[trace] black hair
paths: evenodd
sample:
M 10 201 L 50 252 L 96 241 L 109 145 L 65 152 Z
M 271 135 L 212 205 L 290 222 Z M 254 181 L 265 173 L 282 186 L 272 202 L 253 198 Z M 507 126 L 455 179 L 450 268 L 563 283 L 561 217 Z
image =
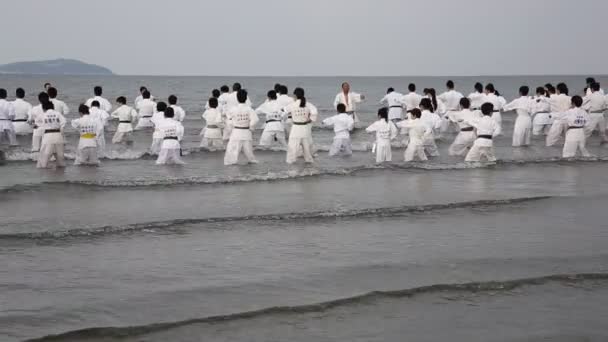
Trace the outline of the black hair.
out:
M 210 109 L 211 108 L 217 108 L 218 106 L 218 99 L 214 97 L 210 97 L 208 101 Z
M 38 95 L 38 99 L 41 104 L 45 102 L 49 102 L 49 97 L 47 93 L 45 92 L 40 92 Z
M 268 90 L 267 97 L 270 98 L 272 100 L 276 100 L 277 98 L 277 92 L 274 90 L 270 90 L 269 92 Z
M 281 85 L 282 84 L 276 83 L 274 86 L 274 91 L 278 93 L 280 91 Z
M 474 88 L 478 93 L 482 93 L 484 88 L 482 83 L 478 82 L 476 84 L 475 82 Z
M 303 88 L 302 88 L 299 87 L 294 89 L 294 94 L 297 100 L 300 100 L 300 107 L 302 108 L 306 107 L 306 103 L 305 92 Z
M 421 116 L 421 110 L 417 108 L 415 108 L 411 110 L 410 113 L 412 116 L 412 117 L 416 118 L 420 118 Z
M 396 90 L 392 87 L 389 87 L 387 90 L 387 94 L 395 91 Z
M 168 98 L 168 101 L 169 105 L 176 105 L 177 103 L 178 98 L 174 95 L 170 95 Z
M 93 101 L 92 100 L 91 107 L 95 107 L 100 108 L 100 104 L 99 101 L 95 101 L 97 100 Z
M 47 82 L 45 84 L 44 82 L 43 88 L 46 88 L 47 86 L 51 86 L 51 83 Z
M 488 92 L 493 93 L 497 92 L 496 91 L 496 90 L 493 84 L 492 83 L 488 83 L 485 88 Z
M 433 108 L 431 101 L 431 99 L 427 98 L 423 98 L 420 102 L 419 106 L 420 106 L 421 110 L 423 108 L 432 112 L 434 111 Z
M 282 85 L 280 90 L 280 94 L 283 95 L 287 95 L 288 93 L 288 87 L 284 85 Z
M 469 109 L 470 107 L 470 100 L 468 98 L 464 97 L 460 99 L 460 103 L 459 103 L 461 107 L 465 109 Z
M 494 110 L 494 105 L 491 103 L 487 103 L 489 102 L 482 104 L 481 109 L 482 113 L 487 116 L 492 114 Z
M 415 92 L 416 90 L 416 85 L 414 83 L 410 83 L 408 86 L 408 90 L 411 92 Z
M 568 95 L 569 90 L 568 89 L 567 85 L 564 83 L 559 83 L 556 87 L 558 91 L 562 94 Z
M 220 87 L 220 91 L 223 93 L 227 93 L 231 90 L 230 89 L 227 85 L 224 85 Z
M 336 108 L 337 112 L 340 113 L 346 113 L 346 107 L 343 103 L 339 103 Z
M 0 99 L 6 99 L 7 97 L 7 93 L 6 89 L 2 88 L 0 88 Z
M 49 87 L 51 88 L 48 88 L 47 92 L 50 98 L 53 99 L 57 97 L 58 93 L 57 89 L 53 87 Z
M 452 80 L 448 80 L 446 84 L 446 87 L 449 89 L 454 89 L 455 86 L 453 81 Z
M 145 99 L 149 99 L 151 95 L 149 91 L 147 90 L 146 90 L 142 93 L 142 97 Z
M 529 87 L 527 86 L 521 86 L 519 89 L 519 91 L 520 95 L 524 96 L 528 96 L 529 92 Z
M 494 93 L 496 96 L 501 96 L 500 92 L 497 90 L 495 90 Z
M 543 95 L 547 95 L 547 90 L 543 87 L 537 87 L 536 90 L 536 94 Z
M 389 109 L 387 107 L 383 107 L 378 110 L 378 116 L 382 119 L 384 119 L 387 123 L 388 121 L 388 115 Z
M 242 85 L 241 84 L 237 82 L 238 83 L 234 83 L 232 89 L 233 91 L 237 92 L 242 89 Z
M 79 112 L 80 113 L 86 115 L 90 114 L 89 108 L 84 104 L 80 104 L 78 108 Z
M 46 101 L 41 104 L 42 106 L 43 111 L 51 110 L 55 110 L 54 105 L 51 101 Z
M 248 97 L 248 93 L 246 90 L 242 89 L 239 89 L 237 93 L 237 99 L 240 104 L 246 103 Z
M 591 84 L 596 82 L 594 78 L 592 77 L 587 77 L 586 80 L 586 84 L 591 85 Z
M 213 89 L 212 92 L 212 97 L 219 98 L 219 97 L 221 94 L 220 90 L 216 89 Z
M 164 112 L 167 108 L 167 104 L 165 102 L 159 101 L 161 102 L 158 102 L 156 108 L 158 113 L 159 112 Z
M 592 83 L 590 87 L 592 91 L 599 91 L 600 89 L 600 84 L 597 82 L 593 82 L 595 83 Z
M 94 92 L 95 96 L 101 96 L 103 92 L 103 90 L 101 86 L 95 86 L 94 88 Z
M 583 102 L 583 100 L 581 96 L 576 95 L 572 97 L 571 101 L 574 106 L 578 108 L 582 106 Z
M 552 84 L 549 83 L 545 85 L 546 88 L 548 93 L 550 94 L 554 94 L 556 93 L 556 89 L 555 88 Z
M 123 104 L 123 105 L 127 103 L 127 101 L 125 97 L 123 96 L 121 96 L 117 98 L 116 101 L 118 103 Z
M 148 90 L 147 87 L 143 86 L 141 86 L 140 89 L 140 93 L 144 93 L 143 92 Z
M 428 91 L 428 93 L 431 97 L 432 108 L 428 108 L 431 112 L 435 112 L 438 108 L 438 103 L 436 95 L 436 92 L 434 88 L 429 88 Z
M 16 97 L 20 99 L 23 99 L 25 96 L 25 90 L 22 88 L 17 88 L 16 91 Z
M 173 118 L 175 114 L 174 111 L 175 110 L 171 107 L 167 107 L 164 111 L 164 117 L 167 118 Z

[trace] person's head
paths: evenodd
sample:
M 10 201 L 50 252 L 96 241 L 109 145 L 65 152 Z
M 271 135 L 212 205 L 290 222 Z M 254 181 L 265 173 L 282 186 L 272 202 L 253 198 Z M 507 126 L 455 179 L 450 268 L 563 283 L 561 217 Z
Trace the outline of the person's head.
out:
M 344 82 L 343 84 L 342 82 L 341 88 L 343 93 L 345 93 L 345 94 L 350 92 L 350 84 L 348 82 Z
M 6 99 L 7 97 L 7 93 L 6 89 L 2 88 L 0 88 L 0 99 Z
M 464 97 L 460 99 L 460 103 L 459 103 L 461 108 L 464 109 L 469 109 L 470 107 L 470 100 L 468 98 Z
M 174 111 L 174 109 L 170 107 L 167 107 L 164 112 L 164 117 L 167 118 L 173 118 L 175 114 Z
M 560 94 L 563 94 L 568 95 L 569 91 L 567 85 L 564 83 L 559 83 L 556 88 L 557 88 L 557 92 Z
M 40 92 L 38 96 L 39 103 L 49 102 L 50 99 L 49 98 L 48 94 L 45 92 Z
M 279 90 L 280 95 L 287 95 L 288 93 L 288 87 L 284 85 L 281 85 L 280 92 Z
M 228 85 L 224 85 L 220 87 L 221 94 L 222 93 L 229 93 L 230 91 L 230 89 Z
M 97 100 L 93 101 L 92 100 L 91 107 L 91 108 L 95 107 L 96 108 L 100 108 L 100 104 L 99 101 L 95 101 Z
M 583 102 L 583 100 L 581 96 L 576 95 L 574 96 L 573 96 L 571 100 L 572 106 L 576 108 L 580 108 L 582 106 Z
M 556 94 L 556 88 L 551 84 L 549 83 L 545 85 L 546 90 L 549 95 L 552 94 Z
M 147 90 L 145 90 L 142 94 L 143 99 L 150 99 L 151 95 L 149 91 Z
M 279 93 L 280 92 L 281 84 L 277 83 L 274 86 L 273 90 L 277 93 Z
M 447 89 L 449 90 L 453 90 L 455 86 L 453 81 L 452 80 L 448 80 L 446 84 Z
M 212 97 L 219 98 L 219 97 L 221 94 L 219 89 L 213 89 L 212 92 Z
M 127 102 L 126 98 L 123 96 L 121 96 L 116 99 L 116 102 L 121 105 L 125 105 Z
M 387 107 L 383 107 L 378 110 L 378 118 L 380 119 L 384 119 L 387 123 L 388 121 L 388 114 L 389 110 Z
M 396 90 L 392 87 L 389 87 L 387 90 L 387 94 L 394 92 Z
M 529 92 L 529 87 L 527 86 L 521 86 L 519 89 L 519 94 L 522 96 L 528 96 Z
M 48 94 L 51 99 L 55 99 L 57 97 L 58 93 L 57 89 L 53 87 L 49 87 L 47 91 Z
M 103 90 L 101 86 L 95 86 L 94 89 L 94 95 L 97 96 L 102 96 L 103 92 Z
M 494 85 L 491 83 L 490 83 L 486 85 L 485 89 L 486 93 L 491 94 L 492 94 L 496 92 Z
M 240 89 L 237 93 L 237 99 L 240 104 L 245 104 L 248 98 L 248 93 L 246 90 L 242 89 Z
M 484 88 L 482 83 L 478 82 L 476 83 L 475 83 L 474 87 L 475 91 L 479 93 L 483 93 Z
M 274 90 L 269 90 L 267 94 L 267 98 L 272 101 L 276 100 L 277 98 L 277 92 Z
M 346 107 L 343 103 L 339 103 L 341 104 L 338 104 L 336 110 L 337 108 L 337 112 L 341 114 L 342 113 L 346 113 Z
M 423 98 L 421 101 L 419 106 L 421 110 L 427 110 L 432 111 L 433 109 L 431 99 L 427 98 Z
M 593 92 L 597 92 L 600 91 L 600 84 L 597 82 L 595 82 L 591 84 L 590 87 Z
M 84 104 L 80 104 L 78 108 L 78 110 L 81 116 L 85 115 L 89 115 L 90 113 L 89 108 Z
M 410 83 L 408 86 L 408 90 L 411 92 L 415 92 L 416 90 L 416 85 L 414 83 Z
M 595 83 L 596 82 L 594 78 L 592 77 L 587 77 L 586 79 L 586 83 L 589 87 L 592 83 Z
M 158 113 L 159 112 L 165 112 L 166 108 L 167 110 L 167 104 L 165 102 L 160 101 L 159 103 L 158 101 L 156 108 Z
M 54 104 L 50 101 L 46 101 L 41 104 L 42 106 L 43 111 L 45 112 L 49 110 L 54 110 Z
M 242 89 L 242 85 L 241 84 L 237 82 L 238 83 L 234 83 L 232 89 L 235 92 L 237 92 L 241 90 Z
M 302 88 L 299 87 L 294 89 L 294 95 L 296 98 L 296 99 L 300 101 L 300 107 L 302 108 L 306 107 L 306 103 L 305 92 L 303 88 Z
M 481 109 L 482 113 L 487 116 L 491 116 L 493 113 L 494 109 L 494 105 L 491 103 L 484 103 L 483 105 L 482 103 Z
M 51 83 L 47 83 L 49 82 L 45 83 L 44 82 L 43 88 L 44 86 L 45 91 L 47 91 L 49 87 L 50 88 L 51 87 Z
M 410 111 L 411 116 L 415 119 L 419 119 L 421 116 L 421 110 L 417 108 L 415 108 Z
M 212 97 L 208 100 L 209 106 L 210 108 L 214 108 L 214 109 L 218 107 L 218 99 L 216 97 Z
M 170 95 L 168 99 L 169 105 L 176 105 L 178 100 L 178 98 L 174 95 Z
M 546 95 L 546 89 L 543 87 L 537 87 L 536 89 L 536 93 L 538 96 L 542 96 Z
M 16 91 L 16 98 L 21 99 L 25 98 L 25 90 L 22 88 L 17 88 Z
M 144 94 L 143 93 L 148 90 L 145 86 L 141 86 L 140 89 L 140 94 Z
M 429 88 L 424 88 L 423 91 L 423 95 L 428 96 L 430 91 Z

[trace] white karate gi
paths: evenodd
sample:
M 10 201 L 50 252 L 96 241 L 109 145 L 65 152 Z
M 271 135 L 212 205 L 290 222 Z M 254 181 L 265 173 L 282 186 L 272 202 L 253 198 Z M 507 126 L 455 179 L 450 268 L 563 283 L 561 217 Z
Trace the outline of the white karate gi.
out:
M 70 110 L 66 103 L 62 101 L 55 98 L 54 99 L 50 99 L 54 106 L 54 110 L 60 113 L 65 117 L 65 116 L 69 115 L 70 111 Z
M 30 116 L 32 108 L 32 105 L 22 99 L 17 99 L 12 102 L 15 112 L 15 116 L 13 119 L 13 124 L 16 135 L 26 135 L 34 133 L 32 127 L 29 123 L 33 121 Z
M 138 104 L 143 100 L 144 100 L 143 95 L 140 94 L 135 98 L 134 105 L 135 108 L 138 108 Z M 150 98 L 151 101 L 153 101 L 155 100 L 154 96 L 151 95 Z
M 224 120 L 223 121 L 222 115 L 219 109 L 214 108 L 210 108 L 203 113 L 202 117 L 206 123 L 206 127 L 202 129 L 200 135 L 204 136 L 201 141 L 200 147 L 209 149 L 214 150 L 223 148 L 222 129 L 223 124 Z
M 478 111 L 472 111 L 469 109 L 464 109 L 458 112 L 450 112 L 448 115 L 450 120 L 458 125 L 460 130 L 453 143 L 449 148 L 449 155 L 454 156 L 465 156 L 473 145 L 476 138 L 476 134 L 473 126 L 471 126 L 468 122 L 476 119 L 480 119 L 483 115 Z
M 482 104 L 486 102 L 485 100 L 486 96 L 484 93 L 475 92 L 468 94 L 468 98 L 470 101 L 470 108 L 473 110 L 478 110 L 480 109 Z
M 346 107 L 346 112 L 353 116 L 354 121 L 357 125 L 360 121 L 357 114 L 357 104 L 363 102 L 364 96 L 358 93 L 352 92 L 347 93 L 349 94 L 344 94 L 344 92 L 339 92 L 334 99 L 333 108 L 336 109 L 338 104 L 344 104 Z
M 180 165 L 185 164 L 180 158 L 181 150 L 180 140 L 182 140 L 184 133 L 183 125 L 178 121 L 171 118 L 164 118 L 161 122 L 157 121 L 156 129 L 162 134 L 162 142 L 160 151 L 156 163 L 157 165 L 174 164 Z
M 99 158 L 105 157 L 106 144 L 105 137 L 105 127 L 111 115 L 104 110 L 96 107 L 90 107 L 90 118 L 98 120 L 101 125 L 101 131 L 97 134 L 96 138 L 97 142 L 97 150 Z
M 533 135 L 546 135 L 551 127 L 553 121 L 550 112 L 550 107 L 549 98 L 543 95 L 537 96 L 533 99 L 532 108 L 532 113 L 534 114 L 533 123 Z
M 349 132 L 354 128 L 354 119 L 349 115 L 345 113 L 342 113 L 328 118 L 322 121 L 323 124 L 327 126 L 333 126 L 335 134 L 329 153 L 330 157 L 334 156 L 341 152 L 345 155 L 352 156 L 352 146 Z
M 421 100 L 422 100 L 423 96 L 415 92 L 409 92 L 409 93 L 403 96 L 400 101 L 405 107 L 406 111 L 410 111 L 413 109 L 418 108 Z
M 285 129 L 283 122 L 286 115 L 282 110 L 281 104 L 276 100 L 274 100 L 265 102 L 256 109 L 256 114 L 264 114 L 266 118 L 264 129 L 260 140 L 259 145 L 267 147 L 272 146 L 274 142 L 278 142 L 283 147 L 287 147 L 287 144 L 285 136 Z
M 571 108 L 571 97 L 567 95 L 563 94 L 552 94 L 549 99 L 551 114 L 553 121 L 552 125 L 547 135 L 546 140 L 546 146 L 551 146 L 556 145 L 560 138 L 567 128 L 563 120 L 561 120 L 562 116 Z
M 138 123 L 134 130 L 139 130 L 147 128 L 151 128 L 155 126 L 154 125 L 151 120 L 153 115 L 157 112 L 157 104 L 149 99 L 143 99 L 137 103 L 136 108 L 138 111 Z
M 397 128 L 393 122 L 380 119 L 365 129 L 369 133 L 376 132 L 376 141 L 375 145 L 376 153 L 376 163 L 390 162 L 392 161 L 391 140 L 397 136 L 398 132 Z
M 416 158 L 421 161 L 428 161 L 427 157 L 425 153 L 425 142 L 430 139 L 433 139 L 433 129 L 427 124 L 420 119 L 416 118 L 417 119 L 404 120 L 398 123 L 397 122 L 397 127 L 408 129 L 409 133 L 409 140 L 408 145 L 404 153 L 404 161 L 408 162 L 412 161 Z
M 42 114 L 36 117 L 36 125 L 44 131 L 41 143 L 40 152 L 37 163 L 37 168 L 47 168 L 50 158 L 55 155 L 57 167 L 65 167 L 64 152 L 64 141 L 62 132 L 66 122 L 65 118 L 59 112 L 52 110 L 48 110 Z
M 506 101 L 501 97 L 497 96 L 494 92 L 489 94 L 485 94 L 484 103 L 492 103 L 494 107 L 494 112 L 493 110 L 492 118 L 497 124 L 500 132 L 496 135 L 502 135 L 502 118 L 501 111 L 502 111 Z
M 98 148 L 96 136 L 103 133 L 103 127 L 101 123 L 98 119 L 91 117 L 89 113 L 88 115 L 84 115 L 78 119 L 72 120 L 71 125 L 79 132 L 80 137 L 76 159 L 74 165 L 99 165 L 97 146 Z
M 583 157 L 590 157 L 591 155 L 585 147 L 586 140 L 585 133 L 585 128 L 590 122 L 589 114 L 583 108 L 573 108 L 563 113 L 560 119 L 566 129 L 565 143 L 564 144 L 562 158 L 574 158 L 579 149 Z
M 98 101 L 100 105 L 100 109 L 101 109 L 106 112 L 111 112 L 112 106 L 112 104 L 106 99 L 100 96 L 95 96 L 95 97 L 88 99 L 85 104 L 90 108 L 91 108 L 93 100 L 94 101 Z
M 165 119 L 164 112 L 156 112 L 151 119 L 151 121 L 154 125 L 154 130 L 152 138 L 153 138 L 152 143 L 150 147 L 150 153 L 153 155 L 158 155 L 161 149 L 164 137 L 162 132 L 160 130 L 160 125 Z
M 42 139 L 44 135 L 44 129 L 36 124 L 38 118 L 43 116 L 44 114 L 42 107 L 42 105 L 37 105 L 32 108 L 29 115 L 30 120 L 33 124 L 32 147 L 32 152 L 36 152 L 40 151 L 41 143 Z
M 186 112 L 185 111 L 182 107 L 175 105 L 171 105 L 170 107 L 174 109 L 174 120 L 181 122 L 183 122 L 186 116 Z
M 599 92 L 594 92 L 586 97 L 585 96 L 583 107 L 589 114 L 589 122 L 585 129 L 586 137 L 589 138 L 592 134 L 595 129 L 598 129 L 599 135 L 604 143 L 608 141 L 606 134 L 606 120 L 604 114 L 605 110 L 608 109 L 608 102 L 605 96 Z
M 226 95 L 225 100 L 224 114 L 225 120 L 224 128 L 223 133 L 223 140 L 229 140 L 233 128 L 231 124 L 227 114 L 239 105 L 237 97 L 237 92 L 231 92 Z M 248 97 L 245 104 L 251 108 L 252 103 Z M 254 127 L 251 128 L 254 129 Z
M 401 101 L 404 95 L 395 91 L 394 91 L 385 95 L 380 101 L 381 104 L 386 103 L 389 108 L 388 119 L 392 121 L 398 121 L 402 120 L 403 105 Z
M 316 107 L 307 101 L 306 106 L 302 108 L 300 105 L 300 100 L 297 100 L 283 110 L 292 117 L 293 125 L 290 132 L 287 152 L 286 161 L 289 164 L 296 162 L 299 150 L 301 149 L 306 163 L 312 163 L 314 162 L 312 154 L 312 123 L 316 121 L 318 116 L 318 111 Z
M 259 119 L 255 111 L 248 104 L 244 103 L 231 108 L 227 114 L 228 119 L 231 126 L 232 130 L 226 149 L 224 160 L 224 165 L 232 165 L 237 164 L 240 153 L 243 152 L 249 163 L 258 163 L 253 152 L 252 138 L 252 132 L 259 121 Z
M 4 99 L 0 99 L 0 144 L 7 142 L 11 146 L 16 146 L 18 145 L 16 137 L 16 134 L 13 123 L 13 119 L 15 118 L 15 109 L 12 103 L 7 101 Z
M 498 135 L 501 129 L 495 119 L 489 116 L 484 115 L 482 118 L 467 121 L 467 123 L 475 128 L 477 132 L 477 138 L 465 158 L 465 162 L 480 162 L 482 158 L 486 158 L 490 162 L 495 162 L 496 158 L 494 152 L 493 143 L 492 139 Z
M 428 126 L 431 130 L 431 134 L 426 134 L 423 144 L 426 152 L 429 156 L 436 157 L 440 155 L 437 147 L 435 141 L 439 134 L 442 124 L 442 120 L 438 115 L 427 110 L 423 110 L 420 120 Z
M 512 141 L 512 147 L 528 146 L 530 145 L 532 132 L 532 120 L 530 115 L 533 111 L 533 100 L 528 96 L 522 96 L 514 100 L 508 104 L 502 109 L 505 111 L 511 111 L 516 110 L 517 116 L 514 126 Z
M 444 133 L 452 130 L 457 132 L 458 125 L 454 122 L 449 119 L 450 113 L 456 113 L 460 111 L 460 100 L 464 97 L 463 94 L 452 89 L 439 95 L 437 98 L 437 100 L 442 102 L 445 106 L 445 115 L 442 115 L 442 123 L 441 132 Z
M 277 97 L 277 102 L 282 111 L 286 114 L 284 125 L 286 133 L 288 135 L 290 131 L 292 126 L 292 120 L 291 115 L 285 113 L 285 108 L 292 104 L 295 100 L 291 97 L 285 94 L 282 94 Z
M 110 116 L 114 119 L 118 119 L 119 121 L 115 134 L 112 139 L 112 143 L 116 144 L 131 141 L 131 135 L 133 131 L 133 122 L 137 119 L 138 115 L 136 111 L 131 107 L 127 105 L 122 105 L 114 111 Z

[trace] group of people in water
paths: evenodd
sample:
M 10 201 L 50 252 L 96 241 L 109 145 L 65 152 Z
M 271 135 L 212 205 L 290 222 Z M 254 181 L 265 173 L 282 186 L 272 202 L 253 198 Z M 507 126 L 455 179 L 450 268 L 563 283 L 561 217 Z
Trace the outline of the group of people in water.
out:
M 563 83 L 538 87 L 532 97 L 528 86 L 519 88 L 519 97 L 508 103 L 496 90 L 493 84 L 474 84 L 475 91 L 466 97 L 456 90 L 453 80 L 446 83 L 447 91 L 437 96 L 435 89 L 425 89 L 422 95 L 417 93 L 415 84 L 408 85 L 408 94 L 402 94 L 390 87 L 380 103 L 387 105 L 377 110 L 378 119 L 364 130 L 376 136 L 372 150 L 376 155 L 376 163 L 392 161 L 391 142 L 401 134 L 405 136 L 404 161 L 424 160 L 439 155 L 436 141 L 449 132 L 458 132 L 449 149 L 449 155 L 464 157 L 466 162 L 496 161 L 492 140 L 502 134 L 502 112 L 517 112 L 511 145 L 518 147 L 531 145 L 531 135 L 546 135 L 546 146 L 554 146 L 565 135 L 563 158 L 573 158 L 579 151 L 584 158 L 591 156 L 586 148 L 586 139 L 597 130 L 603 142 L 607 142 L 604 111 L 608 109 L 608 100 L 600 86 L 593 78 L 588 78 L 583 94 L 570 97 L 567 85 Z M 318 108 L 306 99 L 304 88 L 295 88 L 291 97 L 287 86 L 278 84 L 267 93 L 267 99 L 254 110 L 247 91 L 236 82 L 231 89 L 227 86 L 213 90 L 202 115 L 205 125 L 201 133 L 201 147 L 215 152 L 225 147 L 224 165 L 237 164 L 241 154 L 251 163 L 257 163 L 253 148 L 253 132 L 260 121 L 259 116 L 264 115 L 264 126 L 259 145 L 265 147 L 279 146 L 287 149 L 286 163 L 292 164 L 302 157 L 306 163 L 314 163 L 312 126 L 319 118 Z M 170 95 L 167 102 L 156 101 L 147 88 L 142 86 L 132 108 L 122 95 L 116 99 L 117 108 L 113 111 L 112 103 L 104 98 L 102 86 L 95 86 L 94 96 L 78 107 L 80 117 L 71 121 L 71 126 L 80 133 L 75 165 L 98 165 L 105 152 L 105 129 L 111 119 L 119 121 L 111 143 L 131 145 L 133 132 L 139 130 L 152 130 L 151 154 L 158 155 L 157 164 L 183 164 L 181 157 L 181 144 L 184 134 L 183 121 L 187 114 L 177 103 L 178 97 Z M 69 108 L 63 101 L 57 99 L 58 90 L 46 83 L 45 90 L 38 95 L 39 105 L 33 106 L 25 101 L 25 92 L 21 87 L 15 91 L 16 99 L 11 102 L 7 101 L 7 91 L 0 88 L 0 144 L 5 140 L 12 146 L 17 146 L 17 135 L 32 135 L 32 152 L 39 152 L 37 167 L 46 168 L 53 156 L 58 167 L 64 167 L 64 129 Z M 333 128 L 335 135 L 328 155 L 352 154 L 350 133 L 361 124 L 356 106 L 366 99 L 364 95 L 352 92 L 348 83 L 344 83 L 334 101 L 336 114 L 323 120 L 322 125 Z

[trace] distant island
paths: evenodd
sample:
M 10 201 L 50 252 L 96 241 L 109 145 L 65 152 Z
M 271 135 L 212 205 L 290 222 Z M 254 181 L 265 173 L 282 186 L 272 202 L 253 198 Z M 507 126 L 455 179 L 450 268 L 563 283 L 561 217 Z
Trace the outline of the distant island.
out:
M 92 64 L 88 64 L 81 61 L 70 59 L 57 59 L 55 60 L 20 62 L 0 65 L 0 74 L 19 74 L 42 75 L 113 75 L 112 71 L 104 67 Z

